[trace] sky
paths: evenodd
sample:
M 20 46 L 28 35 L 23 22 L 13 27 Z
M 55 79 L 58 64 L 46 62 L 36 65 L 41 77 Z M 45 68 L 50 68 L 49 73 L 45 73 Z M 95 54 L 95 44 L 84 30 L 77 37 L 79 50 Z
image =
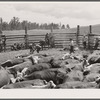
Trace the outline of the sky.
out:
M 68 2 L 0 2 L 0 17 L 4 18 L 3 19 L 3 21 L 7 21 L 8 23 L 15 15 L 15 17 L 19 17 L 20 21 L 27 20 L 32 22 L 36 22 L 41 24 L 42 23 L 51 23 L 53 22 L 59 24 L 65 24 L 65 25 L 69 24 L 71 28 L 72 27 L 76 27 L 77 25 L 84 26 L 92 25 L 96 24 L 100 24 L 100 2 L 70 2 L 66 1 Z

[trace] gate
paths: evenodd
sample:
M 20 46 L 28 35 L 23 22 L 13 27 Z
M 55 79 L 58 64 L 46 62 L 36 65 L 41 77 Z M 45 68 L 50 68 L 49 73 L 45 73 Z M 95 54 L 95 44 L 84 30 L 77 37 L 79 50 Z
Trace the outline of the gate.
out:
M 55 41 L 55 47 L 58 48 L 68 48 L 69 46 L 70 39 L 74 39 L 73 40 L 76 46 L 76 41 L 77 37 L 76 39 L 76 33 L 53 33 Z

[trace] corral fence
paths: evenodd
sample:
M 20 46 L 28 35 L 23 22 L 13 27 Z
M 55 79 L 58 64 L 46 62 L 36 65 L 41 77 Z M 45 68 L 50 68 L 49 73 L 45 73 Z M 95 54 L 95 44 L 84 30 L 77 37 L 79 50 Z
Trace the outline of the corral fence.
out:
M 54 37 L 55 48 L 64 48 L 69 47 L 70 38 L 72 38 L 74 41 L 75 46 L 82 47 L 83 47 L 82 40 L 83 35 L 80 34 L 80 28 L 78 24 L 77 29 L 78 30 L 74 33 L 52 33 Z M 30 43 L 34 42 L 35 43 L 40 43 L 38 42 L 45 39 L 45 34 L 40 35 L 38 34 L 36 35 L 27 35 L 27 38 L 26 35 L 8 35 L 4 36 L 6 37 L 6 48 L 7 50 L 11 48 L 11 44 L 12 45 L 15 43 L 26 43 L 26 42 Z M 87 48 L 89 45 L 93 46 L 94 44 L 95 39 L 96 37 L 100 37 L 100 35 L 92 34 L 91 31 L 91 25 L 90 28 L 90 33 L 86 35 L 87 39 Z
M 98 33 L 93 33 L 92 30 L 92 26 L 90 24 L 89 29 L 89 30 L 88 34 L 85 35 L 86 39 L 86 45 L 87 49 L 94 49 L 96 38 L 98 38 L 99 42 L 98 49 L 100 49 L 100 34 Z M 78 25 L 78 32 L 79 30 L 77 38 L 78 43 L 77 43 L 80 48 L 83 48 L 83 43 L 82 39 L 84 35 L 83 33 L 83 36 L 80 32 L 80 29 Z
M 73 39 L 75 44 L 76 44 L 76 33 L 53 33 L 54 38 L 55 48 L 59 48 L 66 47 L 69 45 L 69 41 L 71 37 Z M 26 43 L 25 35 L 6 35 L 6 49 L 10 49 L 11 46 L 15 44 L 13 43 Z M 27 37 L 28 43 L 32 43 L 33 42 L 37 44 L 40 43 L 38 42 L 45 39 L 45 34 L 43 35 L 28 35 Z

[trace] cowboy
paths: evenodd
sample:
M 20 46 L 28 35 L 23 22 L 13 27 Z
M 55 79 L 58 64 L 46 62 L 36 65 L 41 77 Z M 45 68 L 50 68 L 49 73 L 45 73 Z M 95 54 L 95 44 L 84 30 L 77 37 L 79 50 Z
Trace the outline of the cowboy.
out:
M 99 39 L 97 38 L 96 37 L 94 49 L 97 50 L 99 45 Z
M 70 54 L 73 53 L 74 53 L 74 43 L 73 39 L 70 39 Z

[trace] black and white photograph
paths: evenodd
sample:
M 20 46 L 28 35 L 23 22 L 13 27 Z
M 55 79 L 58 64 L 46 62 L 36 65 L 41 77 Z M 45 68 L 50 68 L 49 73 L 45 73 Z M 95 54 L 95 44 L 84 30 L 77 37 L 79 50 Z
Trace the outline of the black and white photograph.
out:
M 63 90 L 61 91 L 68 90 L 80 90 L 84 89 L 87 90 L 93 89 L 95 90 L 100 88 L 100 2 L 84 2 L 86 1 L 81 2 L 77 1 L 77 2 L 72 1 L 72 2 L 66 1 L 68 2 L 52 2 L 48 1 L 40 2 L 31 1 L 27 2 L 14 2 L 0 2 L 0 91 L 5 90 L 12 90 L 14 89 L 27 91 L 28 90 L 40 90 L 38 89 L 47 90 L 53 90 L 51 91 L 58 90 L 56 91 Z

